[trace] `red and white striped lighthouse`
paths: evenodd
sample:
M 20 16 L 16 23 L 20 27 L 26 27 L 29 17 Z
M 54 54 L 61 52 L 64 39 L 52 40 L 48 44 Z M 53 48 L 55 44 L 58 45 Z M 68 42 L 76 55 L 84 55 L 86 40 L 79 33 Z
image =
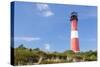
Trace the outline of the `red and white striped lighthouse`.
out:
M 78 24 L 78 20 L 77 13 L 76 12 L 72 12 L 71 15 L 70 19 L 71 23 L 71 50 L 76 53 L 77 52 L 81 51 L 80 50 L 79 45 L 79 43 L 78 30 L 77 26 Z

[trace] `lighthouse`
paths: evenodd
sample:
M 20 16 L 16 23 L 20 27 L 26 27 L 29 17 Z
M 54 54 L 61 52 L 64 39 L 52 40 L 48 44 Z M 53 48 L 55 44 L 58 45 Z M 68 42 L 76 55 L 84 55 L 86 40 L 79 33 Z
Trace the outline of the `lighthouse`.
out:
M 76 53 L 80 51 L 79 45 L 79 41 L 78 30 L 78 17 L 77 12 L 72 12 L 70 17 L 71 29 L 71 50 Z

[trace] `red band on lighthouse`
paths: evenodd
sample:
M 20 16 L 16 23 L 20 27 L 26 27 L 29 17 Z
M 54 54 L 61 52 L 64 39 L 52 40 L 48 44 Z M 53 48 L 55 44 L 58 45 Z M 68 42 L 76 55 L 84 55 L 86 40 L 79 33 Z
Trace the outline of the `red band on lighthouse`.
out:
M 71 29 L 73 30 L 77 30 L 77 21 L 76 20 L 72 20 L 71 25 Z
M 71 50 L 75 52 L 75 53 L 78 52 L 79 52 L 79 39 L 77 38 L 72 38 L 71 41 Z
M 71 50 L 76 53 L 77 52 L 81 51 L 80 50 L 79 46 L 79 42 L 78 31 L 77 27 L 78 19 L 76 13 L 74 13 L 76 12 L 72 13 L 70 21 L 71 21 Z

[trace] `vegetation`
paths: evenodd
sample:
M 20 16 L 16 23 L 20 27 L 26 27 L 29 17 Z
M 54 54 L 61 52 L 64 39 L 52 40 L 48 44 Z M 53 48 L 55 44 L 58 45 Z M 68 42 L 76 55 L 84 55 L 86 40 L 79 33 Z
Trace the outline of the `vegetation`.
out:
M 65 63 L 72 62 L 87 61 L 96 61 L 97 59 L 97 51 L 92 51 L 92 50 L 84 52 L 82 52 L 74 53 L 73 51 L 69 50 L 62 52 L 47 52 L 43 51 L 38 48 L 33 49 L 31 48 L 26 48 L 22 43 L 19 47 L 15 48 L 14 49 L 14 65 L 28 65 L 33 64 L 31 65 L 36 64 L 45 64 L 60 63 Z

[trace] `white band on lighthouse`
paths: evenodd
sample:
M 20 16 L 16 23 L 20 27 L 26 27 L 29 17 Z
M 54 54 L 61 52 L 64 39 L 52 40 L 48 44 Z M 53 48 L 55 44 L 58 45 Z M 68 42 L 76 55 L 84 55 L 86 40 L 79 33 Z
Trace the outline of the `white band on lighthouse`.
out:
M 77 30 L 73 30 L 72 32 L 71 30 L 71 39 L 74 38 L 78 38 L 78 31 Z

